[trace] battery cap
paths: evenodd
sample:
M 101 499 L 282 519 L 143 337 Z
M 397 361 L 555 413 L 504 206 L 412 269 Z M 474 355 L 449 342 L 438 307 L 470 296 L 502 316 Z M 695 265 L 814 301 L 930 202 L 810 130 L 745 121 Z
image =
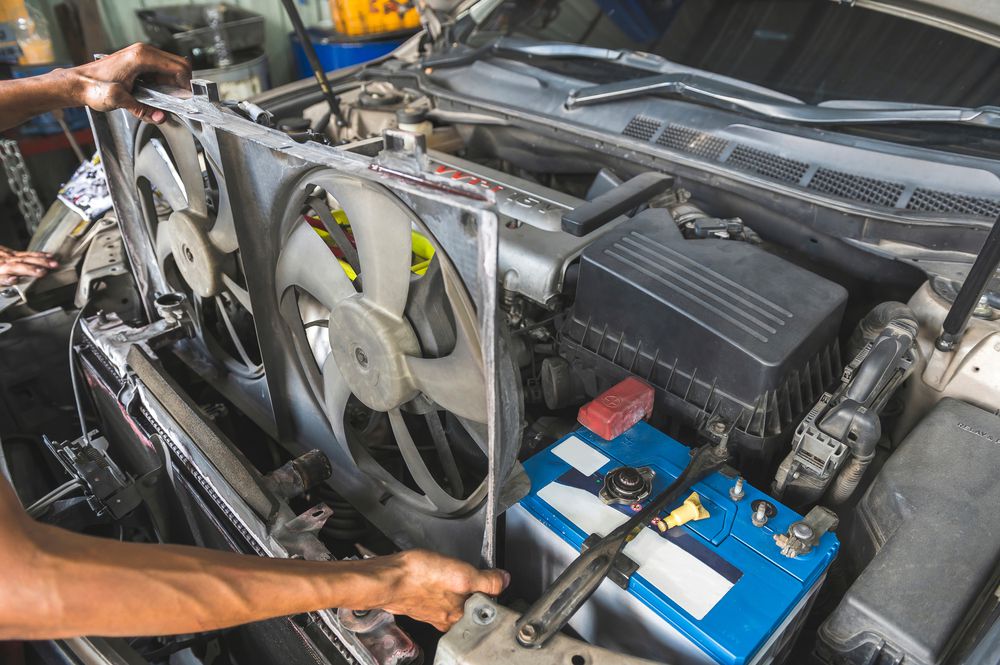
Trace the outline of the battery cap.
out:
M 577 420 L 590 431 L 606 440 L 614 439 L 640 421 L 648 417 L 652 412 L 654 397 L 654 388 L 635 377 L 629 377 L 614 386 L 580 408 Z

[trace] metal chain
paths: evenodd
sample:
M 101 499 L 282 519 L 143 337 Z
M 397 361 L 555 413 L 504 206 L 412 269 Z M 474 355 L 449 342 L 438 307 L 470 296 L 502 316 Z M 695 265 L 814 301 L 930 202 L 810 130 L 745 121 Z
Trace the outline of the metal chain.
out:
M 37 229 L 44 214 L 44 210 L 33 185 L 17 142 L 9 139 L 0 139 L 0 157 L 7 180 L 18 201 L 18 208 L 24 219 L 29 233 L 33 234 Z

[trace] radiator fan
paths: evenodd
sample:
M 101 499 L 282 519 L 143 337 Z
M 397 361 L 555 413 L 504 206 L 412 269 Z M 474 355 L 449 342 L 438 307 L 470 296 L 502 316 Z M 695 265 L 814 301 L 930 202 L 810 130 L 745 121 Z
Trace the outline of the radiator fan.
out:
M 457 272 L 441 251 L 435 251 L 431 236 L 418 217 L 384 186 L 323 170 L 308 177 L 290 205 L 275 280 L 278 300 L 298 361 L 308 377 L 318 403 L 323 405 L 337 442 L 361 470 L 377 481 L 384 490 L 420 511 L 437 516 L 460 516 L 482 503 L 485 493 L 487 399 L 478 325 L 473 304 Z
M 194 131 L 173 118 L 159 126 L 142 124 L 136 137 L 134 172 L 143 218 L 154 244 L 158 267 L 167 289 L 187 292 L 194 306 L 199 335 L 213 356 L 233 371 L 245 376 L 259 376 L 263 370 L 252 318 L 252 309 L 242 270 L 232 215 L 219 162 L 197 139 Z

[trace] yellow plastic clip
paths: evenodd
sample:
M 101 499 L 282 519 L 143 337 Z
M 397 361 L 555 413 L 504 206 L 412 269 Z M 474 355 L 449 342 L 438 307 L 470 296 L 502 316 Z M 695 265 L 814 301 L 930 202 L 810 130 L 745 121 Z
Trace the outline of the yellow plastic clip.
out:
M 708 518 L 710 514 L 707 510 L 701 503 L 698 493 L 692 493 L 683 503 L 683 504 L 671 512 L 665 519 L 661 520 L 656 523 L 659 530 L 663 532 L 691 521 L 696 521 Z

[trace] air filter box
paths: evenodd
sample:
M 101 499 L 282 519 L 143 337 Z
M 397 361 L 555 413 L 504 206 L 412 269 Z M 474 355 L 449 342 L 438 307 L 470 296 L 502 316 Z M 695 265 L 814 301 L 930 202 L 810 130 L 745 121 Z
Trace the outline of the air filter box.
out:
M 709 413 L 737 423 L 731 439 L 748 449 L 769 453 L 783 433 L 788 433 L 841 370 L 837 338 L 847 294 L 844 288 L 746 242 L 715 239 L 685 240 L 665 210 L 651 208 L 591 244 L 582 254 L 575 306 L 561 332 L 561 353 L 579 370 L 595 372 L 597 393 L 632 373 L 656 386 L 658 411 L 698 426 Z
M 840 544 L 832 533 L 825 533 L 812 551 L 797 558 L 784 557 L 774 539 L 802 517 L 746 484 L 741 500 L 729 496 L 735 479 L 716 472 L 692 487 L 710 516 L 665 531 L 647 524 L 623 551 L 640 566 L 624 590 L 607 579 L 570 622 L 570 626 L 591 643 L 635 656 L 678 665 L 769 663 L 779 661 L 795 636 Z M 585 538 L 592 533 L 607 534 L 664 489 L 679 475 L 690 459 L 689 449 L 642 421 L 609 442 L 583 428 L 527 460 L 524 465 L 531 482 L 530 494 L 506 513 L 506 565 L 512 572 L 513 593 L 532 602 L 579 553 Z M 652 471 L 651 495 L 634 503 L 607 504 L 599 498 L 606 477 L 621 466 Z M 751 519 L 756 501 L 771 502 L 770 519 L 762 526 L 755 526 Z

